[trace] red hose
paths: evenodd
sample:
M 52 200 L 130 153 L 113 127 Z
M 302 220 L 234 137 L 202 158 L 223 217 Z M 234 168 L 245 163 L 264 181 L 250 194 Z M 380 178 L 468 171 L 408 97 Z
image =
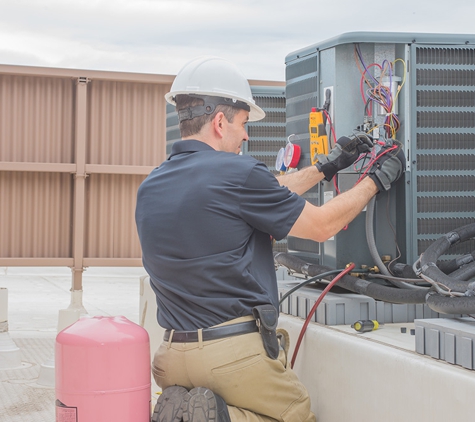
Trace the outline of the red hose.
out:
M 292 358 L 291 363 L 291 368 L 293 368 L 298 352 L 301 342 L 306 331 L 308 325 L 318 306 L 321 302 L 330 289 L 344 276 L 350 272 L 356 265 L 352 262 L 348 267 L 335 277 L 326 287 L 318 298 L 308 315 L 302 328 L 298 339 L 296 345 Z

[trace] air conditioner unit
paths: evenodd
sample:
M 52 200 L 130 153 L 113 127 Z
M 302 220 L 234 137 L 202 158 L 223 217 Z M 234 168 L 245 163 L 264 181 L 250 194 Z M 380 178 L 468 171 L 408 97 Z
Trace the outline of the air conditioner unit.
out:
M 396 101 L 398 120 L 396 138 L 403 143 L 407 159 L 406 173 L 389 192 L 377 194 L 374 222 L 375 241 L 379 253 L 408 264 L 413 264 L 432 242 L 452 229 L 475 222 L 475 35 L 424 34 L 357 32 L 341 35 L 289 54 L 286 59 L 286 135 L 295 134 L 301 147 L 302 155 L 299 168 L 310 164 L 309 114 L 313 107 L 321 108 L 329 94 L 331 103 L 328 109 L 327 129 L 331 148 L 336 138 L 330 135 L 330 119 L 337 138 L 379 126 L 368 133 L 385 138 L 386 111 L 374 103 L 371 111 L 363 98 L 366 93 L 365 77 L 391 90 Z M 288 251 L 309 261 L 341 269 L 349 260 L 361 266 L 373 264 L 365 237 L 365 211 L 332 239 L 320 244 L 310 241 L 288 237 Z M 306 194 L 306 199 L 319 206 L 337 194 L 334 183 L 323 182 Z M 359 177 L 359 170 L 347 169 L 338 176 L 338 187 L 341 192 L 351 188 Z M 471 239 L 452 248 L 450 252 L 457 255 L 471 253 L 475 248 L 475 241 Z

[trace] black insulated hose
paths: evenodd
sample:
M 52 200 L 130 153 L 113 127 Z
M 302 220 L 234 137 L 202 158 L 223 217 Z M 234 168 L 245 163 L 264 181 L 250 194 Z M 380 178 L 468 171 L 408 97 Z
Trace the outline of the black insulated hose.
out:
M 452 247 L 475 236 L 475 223 L 461 227 L 448 233 L 432 243 L 421 257 L 419 270 L 422 278 L 429 280 L 437 285 L 439 293 L 435 292 L 431 292 L 427 298 L 427 305 L 433 310 L 439 313 L 448 314 L 475 314 L 475 282 L 468 281 L 473 275 L 475 270 L 475 266 L 471 261 L 471 257 L 474 253 L 464 256 L 461 260 L 449 261 L 449 265 L 442 269 L 437 266 L 438 259 Z M 445 274 L 443 270 L 447 271 L 447 267 L 453 268 L 459 264 L 464 265 L 449 274 Z
M 373 260 L 379 269 L 381 273 L 387 276 L 392 276 L 382 261 L 377 250 L 376 244 L 374 236 L 374 229 L 373 225 L 375 205 L 375 197 L 373 197 L 367 205 L 365 226 L 367 242 L 370 253 Z M 423 287 L 413 284 L 405 282 L 401 280 L 393 279 L 389 279 L 389 282 L 395 285 L 396 287 L 409 289 L 426 291 L 427 289 Z
M 437 262 L 437 266 L 438 266 L 440 270 L 446 274 L 449 274 L 457 270 L 464 265 L 468 264 L 475 261 L 475 251 L 470 254 L 465 255 L 448 261 L 443 261 Z
M 426 303 L 426 296 L 430 289 L 428 288 L 415 290 L 401 289 L 393 287 L 385 286 L 349 275 L 345 275 L 336 285 L 353 292 L 368 296 L 385 302 L 401 304 L 406 303 L 413 304 Z M 316 264 L 310 264 L 293 255 L 286 253 L 276 253 L 274 257 L 275 262 L 299 273 L 313 277 L 326 272 L 333 270 L 332 268 Z
M 455 292 L 465 293 L 468 288 L 468 281 L 457 279 L 446 274 L 437 266 L 437 262 L 440 256 L 444 254 L 452 247 L 475 236 L 475 222 L 452 231 L 441 237 L 430 245 L 422 255 L 420 261 L 420 271 L 422 275 L 445 287 L 449 290 Z
M 440 257 L 446 253 L 450 248 L 475 236 L 475 222 L 452 231 L 441 237 L 430 245 L 411 271 L 407 264 L 400 264 L 396 265 L 398 275 L 412 276 L 416 273 L 424 280 L 431 284 L 430 288 L 418 288 L 417 290 L 387 286 L 361 279 L 347 274 L 339 280 L 337 285 L 350 291 L 371 297 L 385 302 L 401 304 L 427 304 L 433 311 L 443 314 L 465 315 L 475 314 L 475 281 L 469 281 L 475 276 L 475 252 L 450 261 L 439 261 Z M 293 255 L 286 253 L 276 253 L 274 257 L 275 262 L 292 270 L 310 277 L 314 277 L 335 270 L 330 267 L 308 263 Z M 406 284 L 397 283 L 402 287 Z M 329 279 L 328 275 L 324 278 Z
M 450 277 L 465 281 L 469 280 L 473 277 L 475 276 L 475 262 L 466 265 L 465 266 L 454 271 L 449 274 Z
M 442 296 L 431 291 L 427 298 L 427 305 L 434 311 L 443 314 L 453 314 L 458 315 L 475 314 L 475 297 L 470 297 L 466 296 L 460 297 L 454 297 Z

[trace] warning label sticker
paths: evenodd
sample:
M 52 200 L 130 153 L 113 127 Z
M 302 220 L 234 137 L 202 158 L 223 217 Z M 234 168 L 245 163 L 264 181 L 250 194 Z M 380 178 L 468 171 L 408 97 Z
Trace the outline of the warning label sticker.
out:
M 56 422 L 76 422 L 78 421 L 77 416 L 77 407 L 70 407 L 65 405 L 65 404 L 58 400 L 57 399 L 55 403 L 56 407 Z

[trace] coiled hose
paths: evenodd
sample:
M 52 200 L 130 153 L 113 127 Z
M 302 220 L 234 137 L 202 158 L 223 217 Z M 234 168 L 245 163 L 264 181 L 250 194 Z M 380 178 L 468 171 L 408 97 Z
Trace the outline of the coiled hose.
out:
M 467 280 L 472 276 L 475 266 L 473 263 L 468 263 L 469 259 L 465 260 L 466 266 L 454 271 L 449 274 L 445 274 L 437 265 L 438 259 L 450 249 L 454 246 L 475 236 L 475 223 L 473 223 L 454 230 L 441 237 L 430 245 L 420 259 L 420 267 L 417 269 L 417 262 L 414 266 L 416 271 L 423 278 L 438 287 L 437 291 L 432 291 L 427 298 L 427 305 L 433 310 L 440 313 L 449 314 L 475 314 L 475 282 L 471 282 Z

